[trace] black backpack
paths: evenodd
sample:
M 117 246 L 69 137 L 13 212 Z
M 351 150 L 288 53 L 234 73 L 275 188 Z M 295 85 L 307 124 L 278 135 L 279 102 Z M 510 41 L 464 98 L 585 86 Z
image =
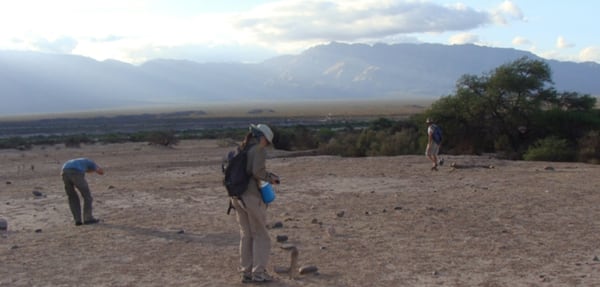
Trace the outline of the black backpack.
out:
M 241 196 L 247 189 L 251 176 L 246 170 L 247 164 L 247 151 L 250 149 L 251 145 L 247 145 L 242 149 L 238 148 L 235 150 L 228 153 L 222 165 L 222 170 L 224 174 L 223 183 L 227 191 L 229 197 L 234 197 L 241 200 Z M 227 212 L 228 215 L 232 207 L 230 201 L 230 206 Z

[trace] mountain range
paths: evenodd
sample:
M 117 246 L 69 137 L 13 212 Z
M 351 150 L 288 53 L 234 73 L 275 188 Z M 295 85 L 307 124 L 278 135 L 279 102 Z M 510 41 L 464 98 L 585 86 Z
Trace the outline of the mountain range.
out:
M 472 45 L 410 44 L 345 44 L 333 42 L 308 49 L 297 55 L 278 56 L 259 63 L 200 63 L 182 60 L 156 59 L 137 65 L 111 60 L 99 61 L 81 56 L 18 51 L 0 51 L 0 115 L 74 112 L 79 111 L 150 106 L 259 101 L 309 101 L 351 99 L 433 99 L 453 93 L 456 82 L 463 74 L 483 75 L 502 65 L 522 57 L 543 60 L 550 66 L 555 88 L 559 91 L 572 91 L 596 96 L 600 95 L 600 64 L 592 62 L 577 63 L 543 59 L 529 52 L 514 49 L 485 47 Z

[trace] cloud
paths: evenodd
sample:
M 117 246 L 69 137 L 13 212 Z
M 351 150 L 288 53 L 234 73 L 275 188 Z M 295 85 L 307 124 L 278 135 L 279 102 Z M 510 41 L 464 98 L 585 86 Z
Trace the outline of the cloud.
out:
M 470 31 L 500 22 L 505 23 L 514 19 L 524 19 L 520 10 L 512 1 L 505 1 L 494 11 L 481 11 L 463 4 L 443 5 L 424 0 L 288 0 L 270 1 L 251 9 L 234 12 L 208 12 L 196 0 L 176 5 L 171 1 L 162 0 L 144 1 L 121 1 L 117 0 L 89 1 L 58 0 L 47 2 L 32 0 L 12 1 L 9 8 L 0 11 L 0 47 L 3 40 L 18 38 L 20 42 L 10 41 L 10 45 L 30 50 L 32 44 L 43 50 L 69 52 L 102 60 L 108 58 L 139 63 L 159 55 L 170 58 L 190 57 L 198 60 L 211 49 L 246 46 L 263 51 L 263 55 L 274 53 L 296 53 L 312 46 L 334 41 L 372 43 L 402 39 L 418 39 L 418 34 L 425 33 L 431 35 L 453 32 L 460 33 L 449 39 L 454 43 L 471 43 L 480 41 L 477 36 L 469 34 Z M 31 5 L 37 7 L 34 12 L 30 9 Z
M 560 49 L 564 49 L 573 47 L 576 45 L 567 42 L 565 38 L 563 36 L 559 36 L 557 39 L 556 43 L 556 47 Z
M 477 28 L 491 23 L 491 17 L 488 13 L 474 10 L 463 5 L 445 6 L 423 1 L 379 1 L 363 0 L 351 1 L 331 0 L 327 1 L 307 0 L 291 0 L 266 4 L 248 12 L 238 15 L 234 26 L 254 36 L 257 40 L 265 42 L 280 42 L 289 41 L 293 42 L 328 41 L 357 41 L 368 39 L 387 37 L 400 34 L 457 31 L 463 31 Z
M 520 8 L 514 3 L 512 1 L 506 0 L 495 9 L 492 12 L 492 17 L 495 23 L 504 25 L 508 24 L 509 20 L 508 19 L 518 20 L 525 21 L 526 19 Z
M 32 44 L 36 49 L 43 52 L 48 52 L 66 54 L 71 53 L 76 47 L 78 43 L 76 39 L 69 37 L 61 37 L 54 40 L 49 40 L 41 38 L 36 40 Z
M 595 62 L 600 63 L 600 47 L 598 46 L 593 46 L 591 47 L 587 47 L 581 50 L 579 54 L 579 57 L 580 61 L 591 61 Z
M 518 46 L 528 46 L 532 45 L 532 42 L 528 39 L 520 36 L 516 36 L 518 37 L 513 38 L 512 43 L 513 45 Z
M 480 40 L 478 36 L 470 33 L 462 33 L 451 36 L 449 40 L 449 43 L 453 45 L 468 44 L 474 44 L 480 42 Z

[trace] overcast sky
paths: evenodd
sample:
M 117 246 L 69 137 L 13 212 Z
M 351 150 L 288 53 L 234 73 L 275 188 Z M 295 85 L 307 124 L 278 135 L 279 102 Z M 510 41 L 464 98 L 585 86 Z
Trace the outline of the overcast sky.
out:
M 517 0 L 507 1 L 473 0 L 452 1 L 438 0 L 423 1 L 383 0 L 140 0 L 0 0 L 0 50 L 28 50 L 83 55 L 99 60 L 114 59 L 135 64 L 156 58 L 185 59 L 202 62 L 213 61 L 257 62 L 280 54 L 297 54 L 313 46 L 334 41 L 348 43 L 410 43 L 472 44 L 526 50 L 545 58 L 572 61 L 594 61 L 600 63 L 600 40 L 597 29 L 600 25 L 597 14 L 600 9 L 600 1 L 567 1 Z

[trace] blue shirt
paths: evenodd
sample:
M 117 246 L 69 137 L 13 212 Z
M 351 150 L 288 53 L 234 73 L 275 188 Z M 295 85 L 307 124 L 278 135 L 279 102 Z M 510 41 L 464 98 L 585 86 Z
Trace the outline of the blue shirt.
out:
M 64 164 L 62 168 L 63 170 L 67 169 L 76 170 L 84 173 L 88 171 L 94 171 L 98 168 L 95 162 L 89 159 L 85 158 L 79 158 L 77 159 L 73 159 L 68 161 Z

